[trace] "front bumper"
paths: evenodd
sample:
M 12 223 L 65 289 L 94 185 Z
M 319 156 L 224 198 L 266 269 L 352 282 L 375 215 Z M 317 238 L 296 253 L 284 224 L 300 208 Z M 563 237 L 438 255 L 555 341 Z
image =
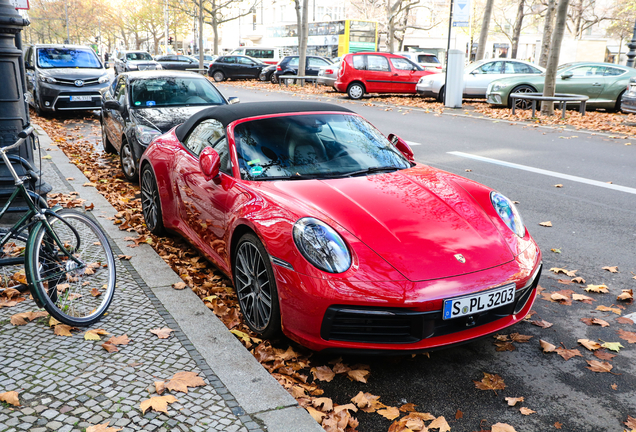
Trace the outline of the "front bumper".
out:
M 288 337 L 315 351 L 358 352 L 413 352 L 424 351 L 466 342 L 499 331 L 520 321 L 526 316 L 533 304 L 541 271 L 540 253 L 537 247 L 535 251 L 532 268 L 527 268 L 527 255 L 498 267 L 470 274 L 445 279 L 417 282 L 404 281 L 360 282 L 338 281 L 314 278 L 300 274 L 292 270 L 274 265 L 281 308 L 283 330 Z M 514 303 L 470 316 L 447 320 L 442 319 L 443 300 L 500 286 L 513 282 L 517 285 Z
M 42 110 L 49 111 L 80 110 L 92 110 L 101 109 L 101 90 L 106 88 L 110 85 L 109 82 L 81 87 L 54 84 L 39 82 L 36 93 Z M 89 101 L 73 101 L 71 97 L 82 96 L 90 97 Z
M 425 87 L 418 85 L 417 84 L 416 89 L 417 93 L 421 96 L 426 97 L 430 97 L 437 98 L 438 96 L 438 92 L 434 92 L 430 87 Z
M 623 95 L 621 101 L 621 111 L 628 113 L 636 113 L 636 92 L 628 92 Z
M 486 95 L 486 99 L 489 104 L 498 105 L 507 105 L 503 101 L 502 95 L 498 93 L 487 93 Z

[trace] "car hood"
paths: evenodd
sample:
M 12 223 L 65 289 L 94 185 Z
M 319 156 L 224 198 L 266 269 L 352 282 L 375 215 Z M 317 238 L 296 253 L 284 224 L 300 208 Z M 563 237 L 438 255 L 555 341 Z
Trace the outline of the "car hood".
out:
M 137 124 L 151 127 L 165 133 L 175 126 L 184 122 L 194 114 L 204 109 L 212 107 L 210 105 L 205 105 L 201 106 L 190 106 L 147 108 L 130 109 L 131 114 L 135 119 Z
M 40 74 L 48 76 L 54 78 L 58 79 L 71 80 L 82 79 L 82 80 L 99 77 L 105 74 L 106 70 L 102 68 L 52 68 L 50 69 L 40 69 Z
M 410 281 L 418 281 L 449 277 L 470 273 L 501 265 L 515 258 L 499 232 L 487 215 L 471 196 L 453 181 L 454 175 L 424 166 L 417 167 L 392 173 L 344 179 L 272 182 L 270 187 L 275 188 L 298 201 L 300 207 L 316 209 L 317 215 L 306 215 L 321 217 L 320 213 L 334 221 L 367 245 Z

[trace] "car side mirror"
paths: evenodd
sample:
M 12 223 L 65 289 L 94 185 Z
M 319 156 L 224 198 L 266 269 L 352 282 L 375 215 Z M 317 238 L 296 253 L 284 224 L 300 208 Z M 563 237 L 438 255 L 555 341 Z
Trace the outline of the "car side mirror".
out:
M 25 68 L 29 70 L 34 70 L 34 66 L 32 64 L 28 63 L 25 62 Z
M 404 140 L 393 134 L 390 134 L 388 137 L 389 141 L 406 157 L 409 162 L 414 162 L 414 154 L 412 150 L 408 144 Z
M 237 97 L 229 97 L 228 100 L 228 104 L 236 104 L 240 102 L 240 99 Z
M 115 110 L 121 112 L 123 112 L 123 107 L 118 101 L 114 100 L 109 100 L 104 102 L 104 108 L 106 109 Z
M 566 72 L 562 74 L 561 75 L 561 79 L 567 79 L 572 78 L 573 74 L 572 72 Z
M 202 172 L 207 182 L 208 181 L 212 180 L 219 176 L 220 166 L 220 157 L 218 153 L 211 147 L 205 147 L 202 151 L 199 157 L 199 165 Z

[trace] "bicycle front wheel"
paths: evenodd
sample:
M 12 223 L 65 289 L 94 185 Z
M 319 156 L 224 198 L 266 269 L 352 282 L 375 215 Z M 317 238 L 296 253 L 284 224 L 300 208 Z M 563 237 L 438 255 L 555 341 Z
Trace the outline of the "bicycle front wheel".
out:
M 26 250 L 25 265 L 27 277 L 34 298 L 40 307 L 44 307 L 54 318 L 63 323 L 74 326 L 87 326 L 99 320 L 107 310 L 114 296 L 116 276 L 114 257 L 106 236 L 100 227 L 86 215 L 72 210 L 61 210 L 48 219 L 52 232 L 42 222 L 30 235 Z M 59 238 L 59 244 L 53 237 Z

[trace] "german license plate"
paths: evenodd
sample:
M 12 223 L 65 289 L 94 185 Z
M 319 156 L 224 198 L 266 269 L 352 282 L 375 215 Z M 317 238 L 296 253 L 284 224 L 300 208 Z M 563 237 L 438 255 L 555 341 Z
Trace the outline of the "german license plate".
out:
M 473 314 L 496 308 L 514 302 L 516 285 L 513 283 L 502 287 L 472 295 L 453 298 L 444 300 L 443 311 L 443 320 L 456 318 Z
M 89 101 L 93 100 L 91 96 L 85 96 L 79 95 L 81 96 L 70 96 L 70 101 L 72 102 Z

